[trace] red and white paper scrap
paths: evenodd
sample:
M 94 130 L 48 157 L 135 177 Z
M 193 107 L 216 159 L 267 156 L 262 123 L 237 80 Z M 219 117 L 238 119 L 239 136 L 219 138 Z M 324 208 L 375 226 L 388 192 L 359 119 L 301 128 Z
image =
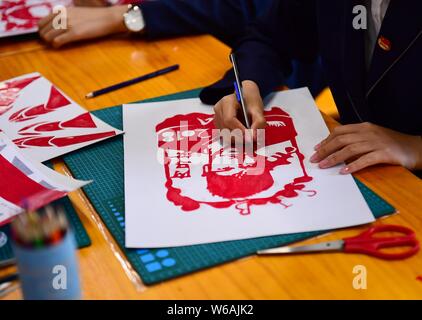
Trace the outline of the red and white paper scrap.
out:
M 114 128 L 97 118 L 74 102 L 44 77 L 38 73 L 32 73 L 8 80 L 0 82 L 0 127 L 7 136 L 21 149 L 23 154 L 29 158 L 42 162 L 62 155 L 102 140 L 121 134 L 123 132 Z
M 22 212 L 25 208 L 31 210 L 35 210 L 47 204 L 64 196 L 69 192 L 77 189 L 85 185 L 90 182 L 77 180 L 67 177 L 39 163 L 29 160 L 21 154 L 20 150 L 4 135 L 6 134 L 0 132 L 0 225 L 7 223 L 12 217 Z

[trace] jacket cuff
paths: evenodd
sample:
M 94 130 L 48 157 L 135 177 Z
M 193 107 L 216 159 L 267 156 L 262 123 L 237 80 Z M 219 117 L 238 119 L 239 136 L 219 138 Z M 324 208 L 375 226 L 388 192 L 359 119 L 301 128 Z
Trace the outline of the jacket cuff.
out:
M 263 47 L 262 43 L 256 42 L 247 42 L 242 45 L 240 49 L 235 52 L 239 69 L 239 73 L 241 81 L 248 80 L 254 81 L 258 85 L 262 99 L 285 83 L 285 77 L 282 70 L 286 70 L 291 73 L 291 64 L 283 66 L 280 61 L 280 57 Z M 203 89 L 200 94 L 200 98 L 203 103 L 210 104 L 215 104 L 223 97 L 234 92 L 234 84 L 235 79 L 233 70 L 229 70 L 222 79 L 211 85 Z

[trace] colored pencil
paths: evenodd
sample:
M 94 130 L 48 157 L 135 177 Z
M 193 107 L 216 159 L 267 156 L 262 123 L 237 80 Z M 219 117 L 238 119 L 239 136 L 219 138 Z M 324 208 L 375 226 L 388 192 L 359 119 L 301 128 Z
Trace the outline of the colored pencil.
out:
M 26 212 L 21 214 L 13 221 L 11 230 L 13 239 L 20 245 L 27 248 L 37 249 L 52 245 L 58 244 L 63 238 L 69 229 L 69 225 L 63 209 L 61 207 L 53 208 L 49 206 L 38 212 Z

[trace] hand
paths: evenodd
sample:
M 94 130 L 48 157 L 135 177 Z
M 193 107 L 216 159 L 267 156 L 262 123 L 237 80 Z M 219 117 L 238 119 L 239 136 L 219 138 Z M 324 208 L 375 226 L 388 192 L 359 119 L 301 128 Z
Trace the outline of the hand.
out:
M 341 169 L 340 174 L 352 173 L 372 165 L 383 163 L 401 165 L 409 169 L 418 169 L 422 168 L 422 137 L 407 135 L 369 123 L 362 123 L 336 127 L 328 137 L 315 147 L 316 153 L 311 157 L 310 161 L 314 163 L 319 163 L 319 168 L 328 168 L 349 160 L 349 163 Z
M 236 98 L 235 93 L 222 98 L 214 107 L 215 115 L 214 121 L 217 128 L 222 129 L 226 128 L 232 130 L 239 129 L 244 133 L 246 132 L 246 128 L 236 117 L 238 111 L 241 107 Z M 251 125 L 253 139 L 256 140 L 256 129 L 260 129 L 265 128 L 266 124 L 263 112 L 263 102 L 257 84 L 252 81 L 247 80 L 242 82 L 244 98 L 248 113 L 252 120 Z M 250 136 L 246 133 L 246 140 Z
M 124 24 L 123 15 L 127 11 L 127 6 L 124 5 L 120 6 L 103 8 L 93 8 L 71 7 L 67 8 L 67 29 L 55 29 L 53 25 L 55 14 L 51 14 L 39 21 L 39 32 L 42 39 L 56 48 L 60 47 L 65 44 L 76 41 L 95 38 L 104 36 L 120 32 L 124 32 L 126 28 Z
M 80 6 L 97 7 L 104 7 L 109 5 L 109 3 L 105 0 L 73 0 L 73 4 L 76 6 Z

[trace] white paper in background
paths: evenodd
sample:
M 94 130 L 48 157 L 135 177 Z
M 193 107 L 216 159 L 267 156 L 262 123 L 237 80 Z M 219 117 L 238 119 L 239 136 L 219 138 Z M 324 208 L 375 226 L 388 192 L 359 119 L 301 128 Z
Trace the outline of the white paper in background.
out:
M 91 182 L 87 181 L 76 180 L 65 176 L 37 162 L 28 160 L 12 142 L 7 138 L 5 134 L 0 132 L 0 225 L 11 218 L 15 215 L 21 213 L 23 210 L 22 206 L 24 205 L 31 209 L 35 210 L 47 204 L 64 196 L 68 193 Z
M 21 150 L 24 155 L 40 162 L 46 161 L 83 147 L 122 133 L 99 119 L 74 102 L 39 73 L 32 73 L 8 80 L 0 82 L 0 128 Z
M 72 0 L 0 0 L 0 38 L 9 36 L 18 35 L 36 32 L 38 31 L 38 21 L 52 12 L 54 7 L 60 5 L 67 6 L 72 4 Z
M 203 141 L 213 126 L 213 112 L 211 107 L 201 104 L 199 99 L 192 99 L 164 102 L 123 105 L 125 177 L 126 247 L 137 248 L 171 247 L 301 232 L 339 228 L 368 223 L 374 220 L 373 216 L 351 175 L 339 175 L 340 166 L 323 170 L 310 163 L 309 159 L 314 151 L 314 146 L 327 136 L 329 132 L 308 90 L 303 88 L 274 94 L 266 106 L 266 113 L 265 170 L 258 177 L 247 174 L 248 168 L 237 166 L 235 159 L 228 165 L 220 165 L 218 153 L 228 159 L 233 158 L 232 150 L 221 152 L 219 143 L 215 144 L 199 154 L 186 139 L 191 136 L 192 141 Z M 157 151 L 160 156 L 166 155 L 167 162 L 158 162 Z

